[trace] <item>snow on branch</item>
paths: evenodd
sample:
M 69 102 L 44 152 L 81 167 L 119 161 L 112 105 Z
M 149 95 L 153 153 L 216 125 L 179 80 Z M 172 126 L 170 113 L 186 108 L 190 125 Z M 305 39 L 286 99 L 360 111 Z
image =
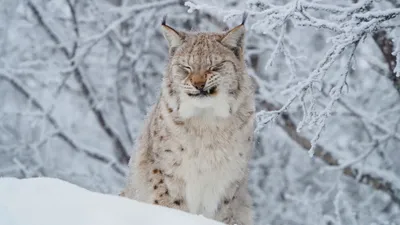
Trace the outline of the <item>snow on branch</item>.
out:
M 400 43 L 397 44 L 395 49 L 394 41 L 390 40 L 385 30 L 380 30 L 380 31 L 373 34 L 373 37 L 375 41 L 383 55 L 387 64 L 389 72 L 388 78 L 392 81 L 394 87 L 400 95 L 400 68 L 399 70 L 400 64 L 400 50 L 399 52 L 400 46 L 399 48 Z
M 275 28 L 283 26 L 290 20 L 296 26 L 305 26 L 333 31 L 336 34 L 329 39 L 332 45 L 307 78 L 299 81 L 295 84 L 285 89 L 282 93 L 290 96 L 286 102 L 280 109 L 268 112 L 262 111 L 257 114 L 258 124 L 257 132 L 263 127 L 263 125 L 275 119 L 284 112 L 296 101 L 300 101 L 304 104 L 302 100 L 307 94 L 311 99 L 303 109 L 303 119 L 299 124 L 298 130 L 300 131 L 306 125 L 310 128 L 317 126 L 317 130 L 315 135 L 311 142 L 311 147 L 309 153 L 311 157 L 325 125 L 325 120 L 331 113 L 334 105 L 342 96 L 342 90 L 346 82 L 347 75 L 351 69 L 351 65 L 357 44 L 365 39 L 367 35 L 379 29 L 384 23 L 392 20 L 400 14 L 400 9 L 378 10 L 364 12 L 373 2 L 370 0 L 363 1 L 346 7 L 333 5 L 307 2 L 303 0 L 292 1 L 284 5 L 274 5 L 261 1 L 249 1 L 246 11 L 249 15 L 253 17 L 254 22 L 249 28 L 256 33 L 263 33 L 275 30 Z M 349 50 L 351 51 L 345 71 L 337 77 L 338 82 L 331 90 L 341 90 L 331 94 L 331 101 L 322 112 L 317 112 L 315 108 L 316 101 L 314 92 L 321 91 L 321 87 L 324 83 L 325 77 L 332 65 L 341 57 L 342 53 Z M 223 19 L 225 21 L 233 17 L 239 16 L 244 11 L 233 9 L 222 9 L 195 1 L 188 1 L 185 5 L 189 7 L 189 12 L 196 10 L 210 12 L 221 15 L 225 15 Z M 314 11 L 326 11 L 332 14 L 328 18 L 312 16 Z M 269 60 L 266 67 L 275 59 L 276 52 L 274 51 Z M 279 41 L 276 46 L 283 45 Z
M 101 110 L 96 105 L 96 98 L 94 94 L 89 85 L 88 81 L 82 73 L 77 64 L 73 72 L 77 81 L 78 81 L 91 109 L 95 115 L 99 124 L 105 132 L 114 142 L 115 147 L 115 151 L 118 161 L 127 164 L 129 160 L 129 147 L 124 143 L 122 139 L 119 135 L 117 130 L 115 130 L 107 120 L 105 116 Z M 45 21 L 38 8 L 32 1 L 28 1 L 28 6 L 32 11 L 36 18 L 39 23 L 50 37 L 57 45 L 62 43 L 57 35 Z M 62 47 L 61 49 L 67 59 L 71 60 L 75 57 L 76 47 L 75 47 L 70 53 L 66 47 Z M 79 31 L 78 30 L 78 25 L 74 24 L 75 32 Z M 70 8 L 72 16 L 76 12 L 71 8 Z M 72 62 L 71 66 L 75 66 L 75 62 Z M 80 35 L 77 32 L 76 35 Z M 72 20 L 75 22 L 77 20 Z
M 314 148 L 314 156 L 320 159 L 328 165 L 331 166 L 322 170 L 323 173 L 326 170 L 342 170 L 343 174 L 356 180 L 361 183 L 369 186 L 374 189 L 382 191 L 388 194 L 391 198 L 393 202 L 400 206 L 400 180 L 393 174 L 387 171 L 375 172 L 377 168 L 366 170 L 365 168 L 361 169 L 353 166 L 355 164 L 369 156 L 377 147 L 378 143 L 374 142 L 369 151 L 366 152 L 350 162 L 341 162 L 329 151 L 328 151 L 318 144 Z M 302 136 L 297 132 L 297 128 L 294 122 L 287 113 L 282 113 L 282 119 L 278 124 L 287 134 L 295 142 L 304 149 L 307 150 L 312 147 L 312 143 L 306 138 Z M 263 105 L 267 110 L 276 110 L 275 106 L 265 101 Z
M 153 2 L 149 3 L 136 5 L 128 7 L 121 7 L 118 12 L 122 15 L 121 17 L 114 21 L 106 27 L 103 31 L 98 34 L 88 37 L 82 40 L 81 39 L 82 45 L 95 41 L 102 39 L 106 36 L 111 32 L 116 29 L 125 21 L 131 18 L 139 11 L 147 10 L 153 8 L 158 8 L 165 7 L 169 5 L 173 5 L 178 3 L 174 0 L 167 0 L 165 1 L 157 2 Z
M 73 135 L 64 130 L 58 123 L 56 119 L 50 114 L 50 111 L 46 111 L 44 106 L 40 102 L 34 95 L 30 93 L 28 88 L 22 83 L 16 79 L 9 75 L 4 71 L 0 70 L 0 79 L 6 80 L 20 93 L 25 97 L 32 102 L 33 106 L 43 113 L 43 115 L 49 122 L 53 126 L 55 130 L 51 136 L 47 136 L 36 144 L 38 147 L 46 141 L 53 136 L 58 136 L 68 144 L 74 150 L 83 152 L 86 155 L 91 158 L 93 158 L 108 165 L 112 168 L 118 173 L 123 176 L 125 175 L 124 171 L 116 162 L 105 155 L 103 155 L 99 152 L 94 151 L 88 148 L 82 146 L 73 136 Z

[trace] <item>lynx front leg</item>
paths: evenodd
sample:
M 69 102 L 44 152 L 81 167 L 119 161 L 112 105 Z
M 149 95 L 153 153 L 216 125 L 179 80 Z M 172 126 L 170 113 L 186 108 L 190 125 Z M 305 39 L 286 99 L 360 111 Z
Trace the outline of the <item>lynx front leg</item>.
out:
M 226 203 L 229 201 L 225 200 L 223 204 L 224 204 L 221 209 L 220 214 L 217 215 L 217 220 L 229 225 L 252 225 L 253 223 L 252 212 L 250 204 L 239 197 L 235 199 L 233 199 L 230 203 Z
M 189 211 L 183 197 L 179 193 L 179 189 L 181 189 L 179 186 L 179 182 L 175 181 L 171 182 L 171 180 L 175 178 L 170 175 L 166 175 L 163 171 L 155 168 L 152 172 L 152 175 L 149 181 L 151 185 L 152 193 L 151 199 L 151 203 L 154 204 L 177 209 L 185 211 Z
M 250 195 L 247 189 L 247 182 L 241 184 L 236 192 L 232 195 L 227 196 L 220 204 L 219 210 L 216 215 L 216 220 L 217 220 L 229 225 L 253 225 L 252 203 Z

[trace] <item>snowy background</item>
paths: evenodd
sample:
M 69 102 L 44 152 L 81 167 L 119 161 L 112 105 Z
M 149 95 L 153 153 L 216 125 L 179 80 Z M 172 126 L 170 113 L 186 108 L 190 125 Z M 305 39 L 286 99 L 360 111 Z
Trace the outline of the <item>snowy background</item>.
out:
M 195 0 L 0 0 L 0 177 L 52 177 L 62 179 L 93 191 L 115 195 L 122 189 L 128 169 L 127 164 L 145 115 L 160 93 L 160 84 L 167 58 L 167 44 L 159 31 L 162 15 L 168 15 L 167 24 L 179 29 L 197 31 L 223 31 L 239 24 L 244 10 L 248 12 L 246 58 L 249 72 L 257 86 L 257 140 L 251 165 L 250 189 L 253 196 L 257 225 L 392 225 L 400 223 L 400 0 Z

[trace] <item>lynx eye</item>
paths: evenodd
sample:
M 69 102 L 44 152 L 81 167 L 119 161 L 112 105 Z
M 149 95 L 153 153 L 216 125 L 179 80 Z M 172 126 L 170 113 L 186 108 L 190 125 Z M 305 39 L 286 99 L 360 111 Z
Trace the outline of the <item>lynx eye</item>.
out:
M 193 70 L 192 69 L 191 67 L 179 64 L 178 66 L 182 69 L 189 73 Z
M 216 65 L 209 68 L 210 71 L 216 72 L 221 70 L 223 66 L 224 62 L 223 62 L 221 63 L 220 63 Z

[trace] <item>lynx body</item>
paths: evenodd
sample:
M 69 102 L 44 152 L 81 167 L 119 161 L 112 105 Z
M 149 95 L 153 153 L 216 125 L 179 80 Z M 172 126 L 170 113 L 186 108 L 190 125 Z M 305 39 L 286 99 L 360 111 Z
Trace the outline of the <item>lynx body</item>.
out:
M 151 111 L 141 134 L 137 142 L 135 151 L 130 161 L 130 172 L 127 185 L 121 195 L 137 200 L 182 210 L 195 214 L 199 214 L 228 224 L 249 225 L 253 224 L 252 219 L 251 199 L 247 189 L 248 163 L 253 145 L 254 107 L 253 87 L 245 67 L 243 51 L 245 29 L 243 24 L 225 33 L 183 33 L 168 26 L 163 21 L 163 33 L 169 44 L 169 61 L 163 81 L 161 95 Z

